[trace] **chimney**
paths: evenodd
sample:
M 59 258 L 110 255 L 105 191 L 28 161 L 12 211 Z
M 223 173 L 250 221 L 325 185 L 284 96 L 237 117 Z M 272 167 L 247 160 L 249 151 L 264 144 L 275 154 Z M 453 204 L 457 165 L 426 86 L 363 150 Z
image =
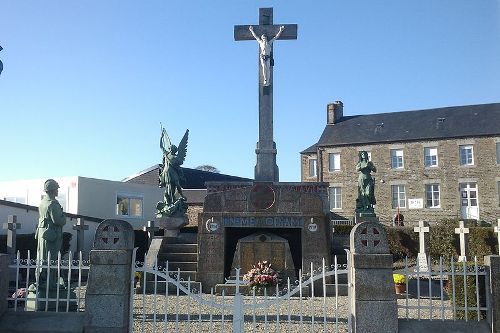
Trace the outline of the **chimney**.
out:
M 335 101 L 335 102 L 327 104 L 327 124 L 334 124 L 338 122 L 343 116 L 343 103 L 340 101 Z

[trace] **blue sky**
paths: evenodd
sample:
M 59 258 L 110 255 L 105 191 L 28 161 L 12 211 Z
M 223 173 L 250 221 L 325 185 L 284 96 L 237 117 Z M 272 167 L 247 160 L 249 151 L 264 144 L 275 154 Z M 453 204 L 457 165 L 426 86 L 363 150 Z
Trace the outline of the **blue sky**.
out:
M 489 0 L 283 1 L 165 1 L 94 0 L 80 1 L 0 0 L 0 58 L 5 68 L 0 77 L 0 137 L 1 143 L 0 180 L 43 178 L 76 175 L 114 180 L 119 180 L 162 161 L 159 147 L 160 121 L 164 124 L 173 141 L 179 142 L 186 128 L 190 129 L 188 154 L 184 167 L 212 164 L 226 174 L 253 177 L 255 144 L 258 136 L 257 43 L 252 41 L 237 42 L 233 41 L 233 25 L 258 23 L 258 7 L 274 7 L 274 23 L 298 23 L 298 40 L 275 42 L 274 93 L 274 124 L 281 181 L 300 181 L 300 152 L 317 141 L 325 125 L 327 103 L 342 99 L 345 115 L 401 111 L 446 106 L 500 102 L 500 1 Z

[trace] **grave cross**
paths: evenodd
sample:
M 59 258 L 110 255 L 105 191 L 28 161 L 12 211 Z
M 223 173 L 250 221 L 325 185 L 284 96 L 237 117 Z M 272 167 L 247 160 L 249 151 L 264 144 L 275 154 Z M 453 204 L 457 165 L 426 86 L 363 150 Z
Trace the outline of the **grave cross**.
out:
M 77 223 L 73 225 L 73 230 L 76 230 L 77 234 L 77 253 L 80 253 L 84 248 L 84 236 L 85 230 L 89 230 L 89 226 L 85 224 L 85 220 L 82 218 L 77 218 Z
M 107 226 L 103 228 L 101 235 L 101 237 L 104 243 L 108 244 L 108 242 L 115 244 L 119 241 L 119 235 L 120 235 L 118 227 L 114 226 L 111 226 L 113 230 L 109 230 L 109 226 Z
M 297 39 L 297 24 L 291 24 L 273 25 L 273 8 L 259 8 L 259 25 L 252 26 L 253 34 L 250 29 L 250 25 L 236 25 L 234 28 L 234 37 L 235 41 L 249 40 L 257 40 L 254 36 L 259 37 L 259 62 L 262 62 L 259 66 L 259 139 L 256 150 L 257 159 L 257 163 L 255 167 L 255 181 L 268 181 L 275 182 L 279 181 L 279 171 L 276 162 L 276 145 L 273 139 L 273 50 L 272 42 L 274 38 L 277 40 L 284 40 Z M 267 41 L 263 41 L 262 36 L 266 37 Z
M 3 229 L 7 229 L 7 253 L 11 255 L 11 256 L 15 256 L 16 254 L 16 230 L 21 228 L 21 223 L 17 223 L 17 216 L 15 215 L 9 215 L 8 218 L 8 222 L 3 224 Z
M 498 251 L 500 256 L 500 219 L 498 219 L 497 222 L 497 226 L 494 227 L 494 232 L 497 233 L 498 247 Z
M 419 254 L 421 253 L 425 254 L 425 233 L 428 232 L 429 232 L 429 227 L 425 225 L 424 221 L 419 221 L 419 225 L 418 227 L 414 227 L 414 232 L 418 232 L 419 234 Z
M 455 234 L 459 234 L 460 246 L 460 255 L 458 261 L 466 261 L 466 247 L 467 247 L 465 234 L 469 234 L 469 228 L 466 228 L 463 221 L 459 221 L 459 227 L 455 229 Z
M 155 226 L 155 222 L 150 220 L 151 221 L 147 221 L 147 226 L 144 226 L 142 230 L 148 233 L 148 248 L 151 244 L 151 242 L 155 232 L 156 231 L 160 228 Z

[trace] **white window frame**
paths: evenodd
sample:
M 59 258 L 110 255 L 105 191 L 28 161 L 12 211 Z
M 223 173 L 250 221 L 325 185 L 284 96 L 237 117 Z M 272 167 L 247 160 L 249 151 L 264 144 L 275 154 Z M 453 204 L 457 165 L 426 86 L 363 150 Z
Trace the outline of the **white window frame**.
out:
M 469 166 L 474 165 L 474 156 L 473 145 L 460 145 L 459 147 L 459 151 L 460 165 L 465 166 Z
M 438 183 L 433 183 L 431 184 L 426 184 L 425 186 L 425 190 L 426 208 L 440 208 L 440 201 L 441 203 L 440 196 L 440 184 Z
M 119 217 L 134 218 L 143 218 L 144 214 L 144 197 L 145 196 L 136 194 L 124 193 L 118 192 L 120 193 L 116 193 L 115 200 L 115 215 Z M 131 212 L 131 200 L 140 200 L 141 204 L 141 214 L 139 215 L 132 215 Z M 128 213 L 126 214 L 121 214 L 119 211 L 119 201 L 118 203 L 119 198 L 122 198 L 127 200 L 127 207 Z
M 424 150 L 424 163 L 425 167 L 437 167 L 438 165 L 438 156 L 437 147 L 425 147 Z
M 308 177 L 317 177 L 317 158 L 309 158 L 308 161 Z
M 340 153 L 328 153 L 329 168 L 329 172 L 339 171 L 341 170 L 340 165 Z
M 404 154 L 403 149 L 391 149 L 390 153 L 391 155 L 391 168 L 394 169 L 403 169 L 404 167 Z
M 406 208 L 407 206 L 406 189 L 404 184 L 394 184 L 396 185 L 391 185 L 391 204 L 393 209 L 396 209 L 399 204 L 399 208 Z
M 330 187 L 329 188 L 329 196 L 330 210 L 338 210 L 342 209 L 342 187 L 334 186 Z

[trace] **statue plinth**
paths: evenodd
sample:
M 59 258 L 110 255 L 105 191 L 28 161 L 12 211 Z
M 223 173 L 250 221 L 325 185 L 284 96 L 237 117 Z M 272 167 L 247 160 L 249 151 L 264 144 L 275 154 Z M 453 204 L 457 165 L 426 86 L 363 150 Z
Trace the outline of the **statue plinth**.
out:
M 354 219 L 355 224 L 357 224 L 365 222 L 374 222 L 378 223 L 380 222 L 378 217 L 377 217 L 375 213 L 371 212 L 355 212 L 355 221 Z
M 157 219 L 158 221 L 159 227 L 164 230 L 164 236 L 167 237 L 178 237 L 180 229 L 185 226 L 188 225 L 188 219 L 185 215 L 180 217 L 161 217 Z

